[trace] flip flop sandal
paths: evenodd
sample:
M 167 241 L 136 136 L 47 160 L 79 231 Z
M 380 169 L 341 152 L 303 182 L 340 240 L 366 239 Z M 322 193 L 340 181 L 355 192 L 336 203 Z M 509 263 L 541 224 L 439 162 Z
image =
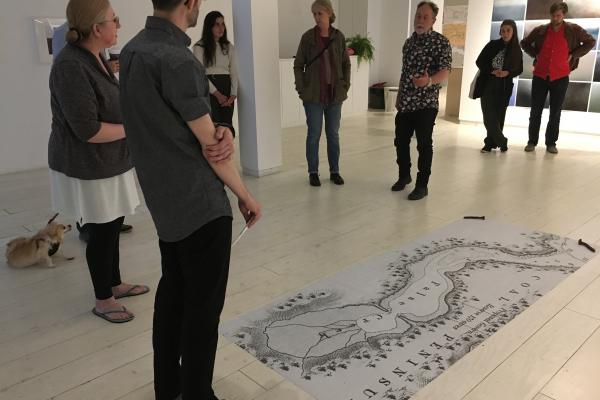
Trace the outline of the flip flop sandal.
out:
M 99 311 L 95 308 L 92 309 L 92 313 L 97 316 L 109 322 L 114 323 L 123 323 L 128 322 L 134 319 L 134 315 L 132 314 L 123 306 L 121 310 L 114 310 L 103 312 Z M 125 313 L 129 315 L 129 317 L 118 319 L 109 317 L 112 314 L 116 314 L 118 313 Z
M 114 297 L 115 299 L 119 299 L 127 297 L 131 297 L 140 295 L 148 293 L 150 290 L 149 286 L 143 285 L 133 285 L 130 289 L 123 293 Z M 136 292 L 136 290 L 140 289 L 140 288 L 144 289 L 140 292 Z

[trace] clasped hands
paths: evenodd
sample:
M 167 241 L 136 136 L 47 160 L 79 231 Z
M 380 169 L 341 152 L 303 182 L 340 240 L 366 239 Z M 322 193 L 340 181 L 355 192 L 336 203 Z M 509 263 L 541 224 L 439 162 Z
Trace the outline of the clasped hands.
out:
M 493 70 L 491 74 L 499 78 L 504 78 L 508 76 L 510 72 L 498 69 L 497 70 Z
M 224 95 L 217 90 L 213 94 L 214 98 L 215 96 L 218 102 L 221 107 L 231 107 L 234 103 L 237 97 L 233 95 L 228 97 Z
M 233 134 L 229 128 L 225 126 L 216 126 L 215 131 L 214 138 L 219 142 L 212 145 L 203 146 L 203 154 L 206 159 L 211 162 L 217 163 L 229 160 L 232 156 L 234 152 L 234 147 Z

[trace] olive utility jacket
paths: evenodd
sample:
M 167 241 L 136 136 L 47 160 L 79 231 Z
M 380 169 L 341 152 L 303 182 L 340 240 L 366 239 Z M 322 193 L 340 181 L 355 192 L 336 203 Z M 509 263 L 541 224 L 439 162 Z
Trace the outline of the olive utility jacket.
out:
M 320 102 L 320 63 L 324 59 L 323 55 L 319 56 L 307 69 L 306 66 L 315 57 L 319 54 L 319 47 L 316 41 L 317 25 L 303 34 L 297 52 L 294 63 L 295 86 L 301 100 L 305 102 Z M 330 38 L 331 42 L 328 48 L 329 56 L 331 62 L 332 78 L 332 83 L 334 90 L 334 97 L 333 102 L 340 104 L 348 97 L 347 94 L 350 86 L 351 68 L 350 60 L 346 47 L 346 41 L 342 32 L 335 28 L 330 27 Z

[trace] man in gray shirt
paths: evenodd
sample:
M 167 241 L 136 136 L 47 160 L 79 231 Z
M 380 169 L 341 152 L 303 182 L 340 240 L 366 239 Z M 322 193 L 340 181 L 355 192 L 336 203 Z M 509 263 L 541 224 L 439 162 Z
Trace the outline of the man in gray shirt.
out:
M 148 17 L 145 28 L 130 41 L 121 52 L 121 105 L 128 144 L 145 199 L 157 229 L 162 261 L 162 276 L 157 289 L 153 329 L 155 399 L 173 400 L 181 394 L 184 399 L 217 400 L 211 387 L 218 334 L 218 324 L 224 301 L 228 274 L 231 240 L 231 210 L 224 186 L 228 186 L 237 197 L 240 210 L 249 227 L 261 217 L 260 206 L 245 187 L 231 156 L 219 162 L 205 156 L 220 136 L 230 135 L 231 126 L 215 128 L 210 116 L 210 104 L 207 79 L 204 68 L 189 49 L 192 40 L 185 34 L 186 29 L 196 24 L 199 12 L 199 0 L 153 0 L 154 16 Z

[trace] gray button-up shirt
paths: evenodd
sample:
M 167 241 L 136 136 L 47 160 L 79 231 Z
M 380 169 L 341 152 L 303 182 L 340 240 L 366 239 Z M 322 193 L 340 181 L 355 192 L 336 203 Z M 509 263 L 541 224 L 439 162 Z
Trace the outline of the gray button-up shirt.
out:
M 191 39 L 177 27 L 165 19 L 156 17 L 148 17 L 145 28 L 132 39 L 123 49 L 120 56 L 121 105 L 127 138 L 133 161 L 146 202 L 155 223 L 160 240 L 173 242 L 182 240 L 209 222 L 223 216 L 231 216 L 231 208 L 222 182 L 216 175 L 203 155 L 200 143 L 186 123 L 210 113 L 210 105 L 207 80 L 204 68 L 189 49 Z

